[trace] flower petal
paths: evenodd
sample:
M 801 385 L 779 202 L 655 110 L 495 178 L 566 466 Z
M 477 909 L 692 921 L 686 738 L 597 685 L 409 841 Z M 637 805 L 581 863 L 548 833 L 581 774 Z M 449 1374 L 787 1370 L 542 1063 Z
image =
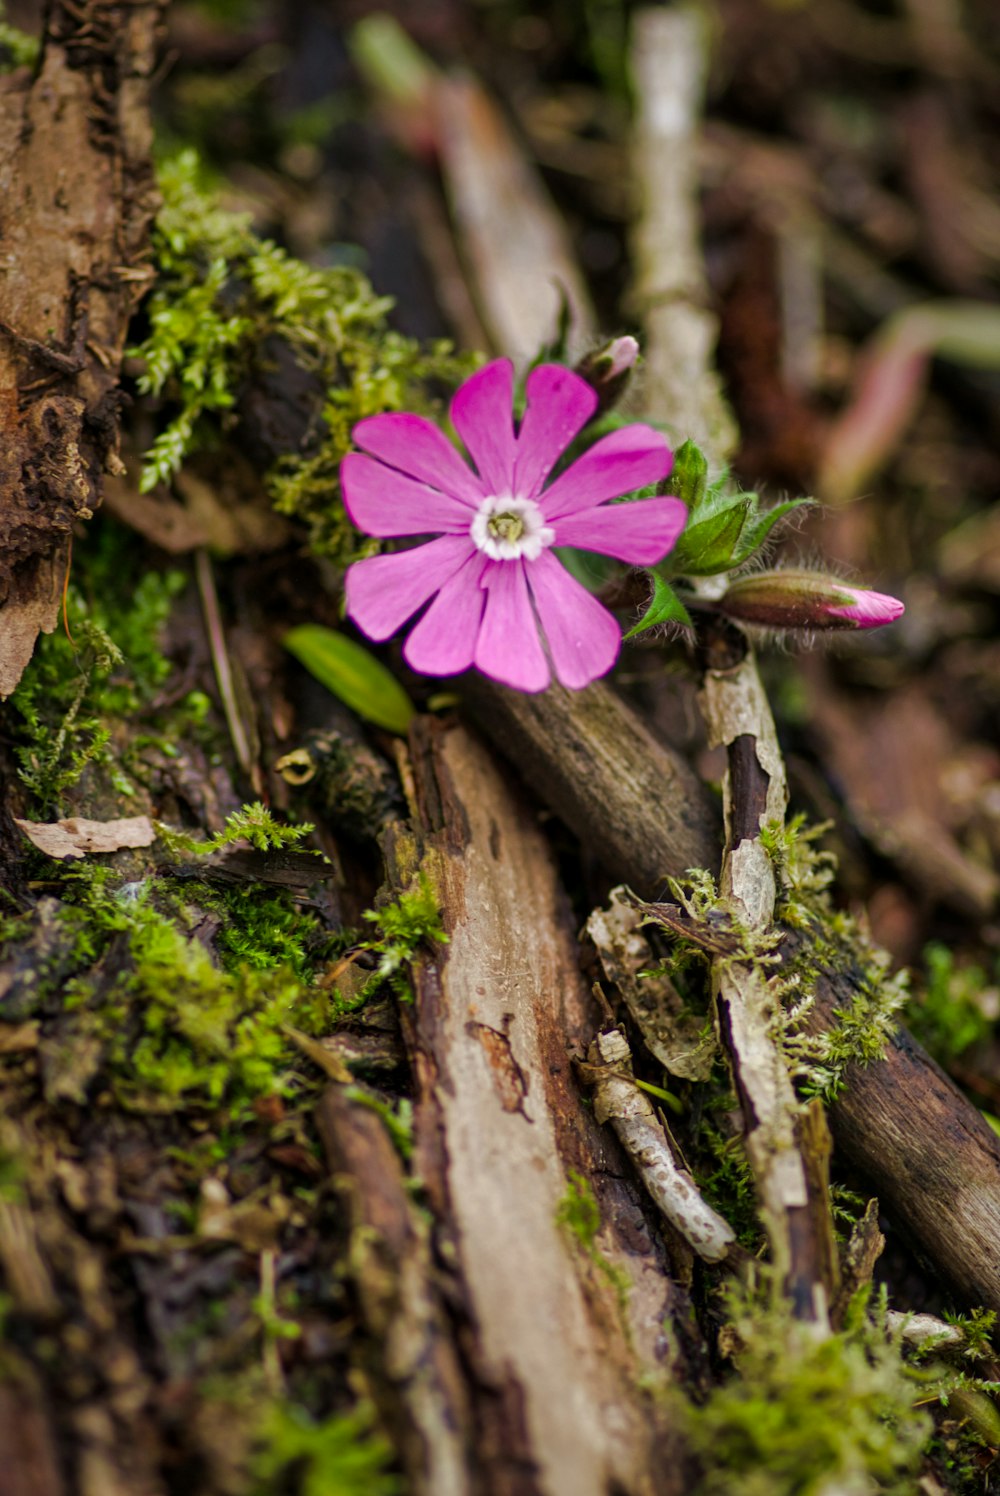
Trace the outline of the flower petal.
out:
M 603 502 L 660 480 L 668 475 L 672 466 L 673 456 L 663 435 L 647 425 L 634 424 L 610 433 L 599 440 L 563 473 L 537 499 L 548 522 L 592 508 Z
M 532 370 L 526 383 L 527 405 L 517 436 L 514 492 L 520 497 L 535 498 L 555 463 L 595 412 L 598 402 L 597 393 L 585 380 L 571 370 L 559 365 L 541 365 Z
M 404 657 L 413 670 L 430 675 L 451 675 L 467 670 L 472 666 L 487 594 L 482 586 L 483 571 L 490 563 L 481 553 L 475 552 L 445 584 L 410 634 L 403 649 Z
M 348 453 L 341 463 L 341 482 L 344 501 L 349 517 L 357 528 L 367 534 L 382 537 L 393 537 L 443 532 L 468 533 L 474 513 L 463 501 L 404 475 L 360 453 Z
M 662 559 L 674 545 L 687 519 L 688 507 L 678 498 L 664 497 L 619 504 L 608 504 L 586 510 L 559 520 L 554 526 L 557 545 L 570 545 L 600 553 L 631 564 L 651 566 Z
M 509 359 L 501 359 L 488 364 L 460 386 L 453 398 L 450 409 L 451 419 L 475 464 L 487 494 L 506 495 L 513 493 L 515 446 L 513 422 L 513 365 Z
M 621 643 L 621 631 L 613 615 L 577 581 L 573 578 L 550 552 L 544 552 L 530 567 L 528 572 L 531 590 L 557 678 L 563 686 L 572 689 L 582 688 L 609 671 L 617 659 Z
M 347 614 L 367 636 L 377 641 L 387 639 L 419 608 L 444 586 L 474 550 L 469 536 L 448 535 L 402 552 L 360 560 L 348 568 L 345 580 Z
M 358 447 L 400 472 L 426 483 L 476 508 L 487 492 L 442 431 L 425 418 L 409 413 L 386 413 L 364 419 L 355 425 L 352 431 L 352 439 Z
M 525 692 L 538 692 L 549 684 L 550 674 L 538 633 L 538 628 L 528 591 L 524 561 L 493 562 L 484 574 L 483 584 L 487 591 L 486 607 L 474 655 L 474 663 L 483 673 L 504 684 Z

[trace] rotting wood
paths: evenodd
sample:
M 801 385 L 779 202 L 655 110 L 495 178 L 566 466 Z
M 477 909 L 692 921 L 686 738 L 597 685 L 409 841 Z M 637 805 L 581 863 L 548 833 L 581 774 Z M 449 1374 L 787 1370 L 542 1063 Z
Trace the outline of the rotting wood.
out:
M 632 1071 L 632 1058 L 626 1039 L 618 1029 L 598 1035 L 589 1048 L 586 1064 L 578 1067 L 587 1084 L 593 1087 L 595 1116 L 599 1123 L 610 1123 L 658 1208 L 699 1257 L 715 1265 L 739 1254 L 733 1229 L 704 1199 L 690 1173 L 675 1160 L 668 1135 L 649 1098 L 636 1084 Z
M 760 1196 L 761 1214 L 771 1243 L 772 1263 L 784 1283 L 796 1316 L 826 1330 L 834 1291 L 828 1245 L 833 1239 L 828 1190 L 812 1188 L 800 1127 L 801 1110 L 777 1033 L 778 1005 L 771 966 L 751 954 L 742 960 L 723 953 L 712 958 L 712 982 L 718 1027 L 729 1060 L 744 1119 L 746 1148 Z M 749 940 L 769 937 L 777 895 L 774 869 L 759 836 L 765 822 L 783 822 L 788 801 L 784 767 L 770 711 L 751 652 L 736 650 L 737 658 L 719 668 L 706 668 L 702 696 L 710 743 L 727 749 L 728 766 L 723 785 L 727 838 L 720 888 Z M 813 1114 L 813 1128 L 825 1134 L 822 1114 Z
M 481 1489 L 490 1496 L 673 1492 L 680 1489 L 680 1473 L 655 1405 L 638 1384 L 672 1379 L 663 1324 L 684 1298 L 665 1276 L 665 1259 L 613 1138 L 596 1125 L 581 1098 L 567 1048 L 582 1052 L 598 1021 L 597 1007 L 583 982 L 551 852 L 518 789 L 507 781 L 489 754 L 465 729 L 422 720 L 413 729 L 413 778 L 419 810 L 417 840 L 401 825 L 386 836 L 387 859 L 396 887 L 407 887 L 420 866 L 436 888 L 450 942 L 415 966 L 415 1005 L 403 1015 L 415 1075 L 415 1166 L 435 1216 L 438 1252 L 453 1268 L 471 1387 Z M 600 1213 L 600 1229 L 589 1252 L 559 1220 L 572 1169 L 591 1183 Z
M 333 1178 L 349 1214 L 351 1237 L 347 1260 L 366 1328 L 378 1350 L 371 1384 L 380 1391 L 412 1496 L 465 1496 L 476 1489 L 470 1457 L 470 1411 L 460 1363 L 446 1312 L 435 1288 L 428 1229 L 409 1193 L 402 1166 L 383 1124 L 375 1112 L 351 1100 L 342 1086 L 332 1085 L 325 1091 L 317 1111 L 317 1123 Z
M 164 0 L 115 3 L 92 0 L 84 4 L 54 3 L 49 8 L 41 64 L 34 80 L 23 69 L 0 79 L 0 193 L 5 272 L 0 277 L 0 405 L 5 435 L 0 472 L 0 697 L 14 690 L 40 631 L 51 631 L 56 622 L 74 522 L 88 518 L 100 503 L 101 473 L 123 470 L 118 454 L 119 370 L 130 317 L 154 273 L 143 257 L 156 200 L 147 97 Z

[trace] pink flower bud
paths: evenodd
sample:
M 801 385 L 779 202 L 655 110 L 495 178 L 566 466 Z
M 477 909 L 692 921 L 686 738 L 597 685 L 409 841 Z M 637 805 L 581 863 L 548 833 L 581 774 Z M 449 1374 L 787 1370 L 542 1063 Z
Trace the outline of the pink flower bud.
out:
M 639 345 L 636 339 L 629 335 L 623 335 L 603 345 L 585 356 L 576 367 L 576 372 L 594 388 L 598 395 L 598 415 L 613 407 L 623 393 L 639 358 Z
M 802 570 L 778 570 L 756 573 L 733 582 L 718 604 L 720 611 L 741 622 L 777 629 L 823 630 L 848 628 L 861 629 L 876 627 L 896 621 L 904 611 L 904 603 L 894 598 L 817 572 Z

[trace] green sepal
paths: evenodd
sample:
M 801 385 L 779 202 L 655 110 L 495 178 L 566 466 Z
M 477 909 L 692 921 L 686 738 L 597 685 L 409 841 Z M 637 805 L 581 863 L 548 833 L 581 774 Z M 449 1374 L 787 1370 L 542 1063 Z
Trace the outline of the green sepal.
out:
M 667 494 L 680 498 L 693 512 L 703 500 L 707 485 L 708 463 L 700 448 L 689 438 L 675 451 L 673 465 L 666 487 Z
M 794 509 L 813 502 L 809 497 L 782 502 L 762 514 L 759 510 L 759 499 L 755 493 L 724 494 L 718 485 L 712 485 L 700 503 L 669 558 L 670 573 L 674 575 L 708 576 L 732 570 L 742 565 L 761 547 L 777 522 Z
M 416 709 L 400 684 L 372 653 L 347 636 L 318 625 L 305 624 L 292 629 L 283 639 L 284 646 L 325 687 L 365 720 L 396 734 L 405 734 Z
M 801 507 L 813 505 L 815 501 L 809 497 L 803 497 L 779 503 L 761 514 L 756 512 L 756 495 L 744 495 L 755 500 L 751 513 L 740 537 L 740 543 L 733 557 L 733 565 L 740 565 L 764 544 L 775 524 L 787 514 Z
M 681 535 L 669 559 L 671 573 L 678 575 L 710 575 L 729 570 L 736 564 L 734 558 L 747 522 L 756 506 L 756 495 L 725 495 L 709 493 L 705 498 Z
M 625 639 L 629 639 L 659 624 L 670 623 L 689 628 L 693 626 L 692 620 L 685 606 L 671 585 L 656 572 L 651 572 L 654 588 L 653 597 L 646 612 L 637 624 L 624 635 Z

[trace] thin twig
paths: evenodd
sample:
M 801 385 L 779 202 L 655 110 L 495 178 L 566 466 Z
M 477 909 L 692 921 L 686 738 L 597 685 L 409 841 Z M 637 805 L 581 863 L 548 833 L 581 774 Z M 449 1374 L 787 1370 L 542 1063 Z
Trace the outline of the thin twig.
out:
M 639 111 L 635 156 L 643 209 L 636 236 L 640 299 L 646 313 L 649 411 L 704 447 L 710 463 L 721 467 L 735 444 L 736 432 L 711 362 L 716 324 L 704 308 L 705 278 L 698 240 L 695 144 L 707 61 L 705 18 L 702 10 L 683 5 L 638 13 L 633 34 L 632 61 Z M 777 1001 L 766 965 L 749 951 L 746 960 L 719 953 L 711 963 L 719 1033 L 729 1059 L 744 1118 L 747 1153 L 753 1169 L 775 1269 L 785 1283 L 798 1317 L 826 1329 L 830 1286 L 822 1281 L 824 1223 L 816 1214 L 830 1205 L 810 1198 L 809 1173 L 798 1134 L 800 1108 L 776 1034 Z M 775 906 L 775 876 L 759 835 L 764 822 L 783 819 L 787 801 L 784 769 L 771 714 L 750 648 L 734 630 L 732 654 L 712 650 L 704 678 L 703 704 L 712 744 L 726 746 L 730 762 L 724 785 L 727 842 L 720 885 L 750 946 L 765 940 Z

